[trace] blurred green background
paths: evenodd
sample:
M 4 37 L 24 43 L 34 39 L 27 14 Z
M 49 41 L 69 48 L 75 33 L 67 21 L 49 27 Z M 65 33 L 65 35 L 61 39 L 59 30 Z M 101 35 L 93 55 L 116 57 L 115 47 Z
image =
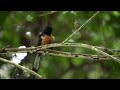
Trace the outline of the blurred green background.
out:
M 58 43 L 63 41 L 65 39 L 72 33 L 73 33 L 75 29 L 79 27 L 96 12 L 94 11 L 59 11 L 52 14 L 41 16 L 41 15 L 46 13 L 50 13 L 52 11 L 0 11 L 0 48 L 3 48 L 8 46 L 9 44 L 9 47 L 14 47 L 25 46 L 27 47 L 32 46 L 36 46 L 38 38 L 39 32 L 41 32 L 48 22 L 52 25 L 53 31 L 53 35 L 55 36 L 55 40 L 54 42 Z M 120 78 L 120 64 L 111 60 L 107 61 L 94 61 L 77 58 L 70 58 L 54 56 L 46 55 L 45 54 L 44 58 L 41 63 L 39 74 L 48 79 L 116 79 Z M 98 15 L 91 20 L 88 24 L 72 37 L 68 42 L 73 42 L 89 44 L 99 46 L 103 46 L 109 48 L 116 49 L 120 49 L 120 12 L 118 11 L 101 11 Z M 29 73 L 26 72 L 9 65 L 0 61 L 0 78 L 2 79 L 13 78 L 25 79 L 29 78 Z M 57 50 L 76 52 L 76 53 L 91 54 L 99 54 L 95 52 L 84 48 L 83 48 L 61 47 L 56 49 L 59 49 Z M 20 64 L 26 67 L 31 69 L 32 64 L 36 54 L 27 54 L 27 56 L 22 60 Z M 2 57 L 11 60 L 13 56 L 9 55 L 5 56 L 1 55 L 0 56 Z

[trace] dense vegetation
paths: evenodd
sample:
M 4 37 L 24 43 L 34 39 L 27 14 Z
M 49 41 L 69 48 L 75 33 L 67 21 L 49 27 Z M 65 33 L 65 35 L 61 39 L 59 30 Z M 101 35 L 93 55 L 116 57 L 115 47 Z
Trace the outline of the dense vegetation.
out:
M 38 38 L 39 32 L 41 32 L 48 22 L 52 25 L 53 30 L 52 34 L 56 37 L 54 42 L 59 43 L 63 41 L 65 39 L 79 27 L 95 13 L 95 11 L 61 11 L 52 13 L 49 11 L 1 11 L 0 14 L 0 48 L 9 47 L 17 47 L 24 46 L 28 47 L 32 46 L 36 46 Z M 50 79 L 52 78 L 57 79 L 55 78 L 64 79 L 85 79 L 85 78 L 89 79 L 94 78 L 92 79 L 97 79 L 110 78 L 115 79 L 120 78 L 120 64 L 111 60 L 107 61 L 93 61 L 84 59 L 76 58 L 59 57 L 57 56 L 44 55 L 44 59 L 42 60 L 40 69 L 39 74 L 46 78 Z M 102 46 L 113 49 L 120 49 L 120 12 L 116 11 L 102 11 L 95 17 L 68 41 L 69 42 L 83 43 L 98 46 Z M 9 69 L 11 68 L 10 64 L 5 63 L 0 61 L 0 78 L 12 78 L 13 76 L 16 78 L 28 78 L 28 73 L 26 72 L 22 72 L 22 70 L 15 68 Z M 78 52 L 82 54 L 99 54 L 94 51 L 88 50 L 90 49 L 80 48 L 80 49 L 73 47 L 61 47 L 56 49 L 67 51 Z M 22 60 L 20 64 L 30 69 L 31 69 L 32 64 L 36 54 L 27 54 L 27 56 L 23 59 Z M 0 55 L 0 57 L 7 58 L 5 59 L 11 60 L 13 57 L 9 55 Z M 17 73 L 19 73 L 19 77 L 16 77 Z M 50 13 L 52 14 L 47 14 Z

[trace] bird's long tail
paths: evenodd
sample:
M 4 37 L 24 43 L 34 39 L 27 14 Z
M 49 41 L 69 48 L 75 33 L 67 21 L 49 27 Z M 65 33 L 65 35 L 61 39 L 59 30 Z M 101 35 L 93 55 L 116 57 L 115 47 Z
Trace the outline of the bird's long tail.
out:
M 40 63 L 43 58 L 43 55 L 41 54 L 37 54 L 33 63 L 32 70 L 36 72 L 37 74 L 38 72 L 40 67 Z M 33 78 L 35 78 L 34 75 Z

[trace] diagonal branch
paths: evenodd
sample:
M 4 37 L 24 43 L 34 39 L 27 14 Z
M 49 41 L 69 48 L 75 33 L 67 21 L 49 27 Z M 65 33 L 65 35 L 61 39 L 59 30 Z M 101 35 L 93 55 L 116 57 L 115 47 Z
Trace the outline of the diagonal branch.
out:
M 120 60 L 119 59 L 112 56 L 104 52 L 93 46 L 89 46 L 91 47 L 87 47 L 85 48 L 89 48 L 103 55 L 107 56 L 111 58 L 115 61 L 119 63 L 120 63 Z M 75 33 L 74 31 L 70 36 L 67 36 L 69 37 L 65 39 L 62 43 L 64 43 L 72 37 L 77 31 L 82 30 L 80 29 L 84 26 L 93 18 L 100 12 L 98 11 L 91 17 L 82 25 L 76 30 L 75 29 Z
M 29 69 L 17 64 L 13 62 L 0 57 L 0 61 L 11 64 L 23 70 L 25 70 L 36 76 L 37 78 L 42 79 L 43 77 L 35 72 L 31 70 L 29 70 Z
M 83 25 L 84 26 L 92 19 L 100 12 L 98 10 L 93 16 L 89 18 L 86 22 L 77 29 L 75 30 L 76 31 L 72 33 L 69 37 L 65 39 L 62 43 L 64 43 L 70 39 L 75 33 L 82 29 Z

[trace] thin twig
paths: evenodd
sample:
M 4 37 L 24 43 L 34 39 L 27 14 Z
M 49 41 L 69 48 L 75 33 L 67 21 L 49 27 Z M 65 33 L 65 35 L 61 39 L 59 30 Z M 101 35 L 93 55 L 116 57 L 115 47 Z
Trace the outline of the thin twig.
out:
M 98 10 L 93 16 L 89 18 L 86 22 L 77 29 L 74 31 L 76 32 L 74 32 L 61 43 L 64 43 L 70 39 L 75 33 L 82 29 L 83 25 L 84 26 L 92 19 L 100 12 Z
M 74 31 L 76 32 L 74 32 L 63 41 L 62 43 L 64 43 L 72 37 L 77 31 L 82 30 L 80 29 L 84 26 L 93 18 L 100 12 L 98 10 L 93 16 L 88 19 L 85 23 L 76 30 Z M 113 60 L 119 63 L 120 63 L 120 60 L 104 52 L 93 46 L 89 46 L 91 47 L 87 47 L 85 48 L 89 48 L 99 53 L 112 58 Z
M 42 79 L 42 76 L 31 70 L 29 70 L 29 69 L 15 63 L 6 59 L 0 57 L 0 61 L 11 64 L 23 70 L 25 70 L 36 76 L 37 78 Z

